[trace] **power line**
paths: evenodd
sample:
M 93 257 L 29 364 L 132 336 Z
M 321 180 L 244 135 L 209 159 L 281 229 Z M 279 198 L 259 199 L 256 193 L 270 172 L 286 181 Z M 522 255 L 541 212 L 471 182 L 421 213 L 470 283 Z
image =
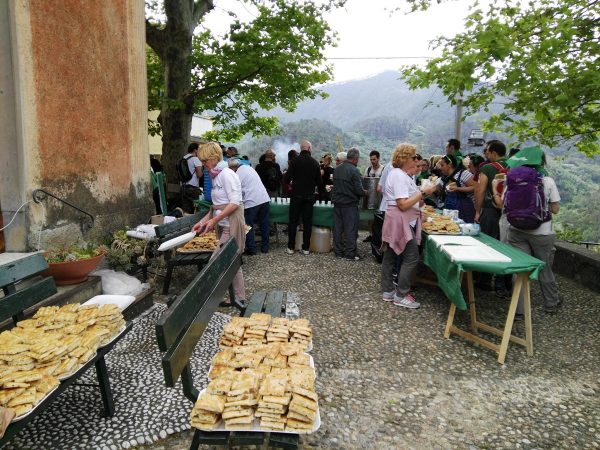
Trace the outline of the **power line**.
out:
M 332 60 L 382 60 L 403 59 L 430 59 L 434 57 L 428 56 L 386 56 L 380 57 L 376 56 L 374 57 L 328 57 L 325 59 Z

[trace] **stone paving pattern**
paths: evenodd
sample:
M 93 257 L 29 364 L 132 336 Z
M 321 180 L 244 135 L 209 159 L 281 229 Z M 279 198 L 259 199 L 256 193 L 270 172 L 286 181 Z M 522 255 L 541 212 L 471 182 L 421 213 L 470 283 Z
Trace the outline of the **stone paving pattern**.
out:
M 511 343 L 504 366 L 498 364 L 494 352 L 457 337 L 442 338 L 450 303 L 439 289 L 422 285 L 416 287 L 415 294 L 422 307 L 418 310 L 405 310 L 382 301 L 379 287 L 380 267 L 370 256 L 368 245 L 359 241 L 359 250 L 364 259 L 357 263 L 334 258 L 333 254 L 286 255 L 283 246 L 273 247 L 269 254 L 243 258 L 248 296 L 259 290 L 282 289 L 297 293 L 302 300 L 301 315 L 311 321 L 314 331 L 314 357 L 318 371 L 317 388 L 320 398 L 321 427 L 316 433 L 301 437 L 304 449 L 515 449 L 600 449 L 600 295 L 577 285 L 569 279 L 558 278 L 565 303 L 562 311 L 555 315 L 544 314 L 537 282 L 532 284 L 534 356 L 528 357 L 523 347 Z M 500 328 L 509 303 L 477 290 L 479 318 Z M 156 450 L 190 448 L 192 431 L 172 434 L 155 444 L 142 448 Z M 177 270 L 171 294 L 184 287 L 196 273 L 182 268 Z M 467 327 L 467 312 L 457 312 L 457 324 Z M 515 334 L 523 334 L 523 323 L 517 321 Z M 237 313 L 224 307 L 223 312 Z

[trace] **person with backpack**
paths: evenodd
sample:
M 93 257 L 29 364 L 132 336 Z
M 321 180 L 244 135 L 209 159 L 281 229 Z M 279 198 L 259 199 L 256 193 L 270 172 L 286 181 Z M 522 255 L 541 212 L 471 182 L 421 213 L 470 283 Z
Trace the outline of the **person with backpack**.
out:
M 558 213 L 560 208 L 560 196 L 555 182 L 548 174 L 545 168 L 546 161 L 544 152 L 538 147 L 528 147 L 521 150 L 507 161 L 509 169 L 506 178 L 503 200 L 505 213 L 509 224 L 508 235 L 508 241 L 510 245 L 544 262 L 545 266 L 540 273 L 538 279 L 546 313 L 556 313 L 562 304 L 552 266 L 554 257 L 556 237 L 551 216 Z M 521 293 L 516 313 L 522 317 L 523 311 L 523 293 Z
M 494 238 L 500 241 L 500 232 L 499 225 L 501 214 L 501 210 L 494 205 L 492 185 L 493 181 L 498 174 L 506 174 L 507 170 L 506 157 L 506 148 L 505 144 L 498 140 L 489 140 L 484 148 L 484 155 L 487 160 L 480 168 L 479 179 L 474 192 L 475 214 L 474 221 L 480 224 L 481 231 Z M 491 274 L 487 273 L 477 273 L 477 285 L 481 290 L 492 291 L 491 280 Z M 496 291 L 497 296 L 504 297 L 507 290 L 507 284 L 502 276 L 496 276 L 493 289 Z
M 198 200 L 202 191 L 200 188 L 200 181 L 203 177 L 202 164 L 197 155 L 199 146 L 198 143 L 191 143 L 188 147 L 188 153 L 177 162 L 176 167 L 181 186 L 182 200 L 182 208 L 185 212 L 190 214 L 194 212 L 194 201 Z
M 256 171 L 260 177 L 261 180 L 270 197 L 277 197 L 279 192 L 283 176 L 279 164 L 275 162 L 276 156 L 272 149 L 268 149 L 264 154 L 256 167 Z

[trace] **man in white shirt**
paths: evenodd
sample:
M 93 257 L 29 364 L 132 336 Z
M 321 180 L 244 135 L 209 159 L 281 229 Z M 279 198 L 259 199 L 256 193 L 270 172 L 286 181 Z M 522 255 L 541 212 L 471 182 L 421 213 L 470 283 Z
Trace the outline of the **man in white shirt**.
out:
M 246 224 L 251 227 L 250 231 L 246 234 L 246 249 L 244 254 L 251 256 L 257 254 L 257 248 L 253 226 L 257 221 L 260 228 L 261 236 L 261 253 L 269 253 L 269 243 L 270 223 L 269 214 L 270 198 L 258 174 L 255 169 L 248 165 L 241 164 L 237 158 L 230 158 L 228 162 L 229 167 L 236 172 L 241 183 L 242 193 L 242 199 L 244 206 L 244 215 Z
M 384 167 L 380 164 L 380 154 L 377 150 L 372 150 L 369 155 L 370 159 L 370 166 L 365 170 L 364 175 L 366 177 L 381 177 L 382 172 Z

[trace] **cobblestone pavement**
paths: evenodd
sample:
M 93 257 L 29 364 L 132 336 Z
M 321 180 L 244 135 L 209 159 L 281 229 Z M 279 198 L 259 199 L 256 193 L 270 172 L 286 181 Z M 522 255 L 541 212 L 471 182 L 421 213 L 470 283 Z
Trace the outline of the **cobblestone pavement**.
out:
M 353 262 L 333 258 L 333 254 L 286 255 L 283 246 L 273 248 L 269 254 L 244 258 L 244 270 L 248 295 L 258 290 L 283 289 L 299 294 L 302 300 L 301 315 L 311 321 L 315 333 L 313 353 L 318 372 L 317 387 L 320 398 L 322 426 L 316 433 L 301 437 L 304 449 L 409 449 L 592 449 L 600 446 L 600 295 L 576 285 L 572 280 L 558 278 L 566 304 L 556 316 L 543 313 L 537 282 L 532 287 L 533 304 L 534 356 L 528 357 L 523 347 L 511 343 L 504 366 L 498 364 L 494 352 L 454 336 L 447 340 L 442 337 L 449 303 L 438 288 L 417 286 L 414 293 L 422 307 L 418 310 L 405 310 L 383 302 L 379 288 L 380 267 L 369 255 L 368 245 L 360 242 L 359 249 L 365 260 Z M 479 316 L 483 321 L 499 327 L 509 303 L 477 291 Z M 192 431 L 172 435 L 154 445 L 143 447 L 151 450 L 189 448 Z M 185 286 L 195 272 L 181 269 L 172 293 Z M 467 312 L 458 312 L 458 325 L 467 326 Z M 516 322 L 516 333 L 523 333 L 523 323 Z

